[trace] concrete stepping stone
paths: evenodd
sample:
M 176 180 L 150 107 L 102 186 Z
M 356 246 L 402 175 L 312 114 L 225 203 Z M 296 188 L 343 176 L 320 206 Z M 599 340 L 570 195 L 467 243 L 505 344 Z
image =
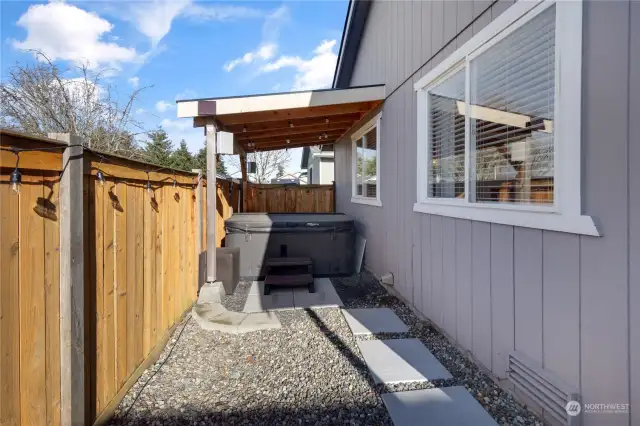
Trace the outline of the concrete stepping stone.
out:
M 430 381 L 441 379 L 449 379 L 453 376 L 418 339 L 392 339 L 390 340 L 377 340 L 357 341 L 357 344 L 372 375 L 375 383 L 383 383 L 387 384 Z
M 392 310 L 388 308 L 364 308 L 360 309 L 348 309 L 343 311 L 345 318 L 354 335 L 366 335 L 384 333 L 404 333 L 408 332 L 408 328 Z
M 334 288 L 329 278 L 315 278 L 314 281 L 315 289 L 315 293 L 310 293 L 306 287 L 293 288 L 294 305 L 296 309 L 311 308 L 334 308 L 343 306 L 342 302 Z
M 395 426 L 445 425 L 450 426 L 498 426 L 495 421 L 463 386 L 450 387 L 381 394 L 382 399 Z

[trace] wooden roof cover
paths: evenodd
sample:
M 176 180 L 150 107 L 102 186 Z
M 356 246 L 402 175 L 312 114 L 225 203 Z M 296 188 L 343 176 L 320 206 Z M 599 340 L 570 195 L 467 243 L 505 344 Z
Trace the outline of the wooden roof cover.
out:
M 179 118 L 193 118 L 195 127 L 202 127 L 210 120 L 214 121 L 218 130 L 233 133 L 235 141 L 247 152 L 290 148 L 335 143 L 369 112 L 376 107 L 385 99 L 385 85 L 374 85 L 341 89 L 335 89 L 269 94 L 235 97 L 182 100 L 177 101 L 177 113 Z

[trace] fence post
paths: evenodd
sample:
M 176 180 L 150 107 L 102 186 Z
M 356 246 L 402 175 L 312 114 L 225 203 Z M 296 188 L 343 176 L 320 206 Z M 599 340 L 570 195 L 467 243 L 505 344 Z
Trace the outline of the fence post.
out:
M 212 120 L 205 125 L 207 160 L 207 249 L 206 254 L 206 282 L 216 282 L 216 223 L 217 201 L 216 168 L 216 146 L 217 130 Z
M 203 255 L 203 199 L 202 169 L 192 169 L 192 172 L 198 174 L 197 185 L 195 191 L 195 207 L 196 211 L 195 220 L 195 230 L 196 236 L 195 240 L 196 244 L 196 251 L 197 255 L 196 262 L 198 266 L 198 290 L 204 284 L 205 278 L 205 255 Z
M 83 150 L 81 137 L 65 133 L 51 133 L 48 137 L 65 142 L 70 146 L 63 152 L 63 172 L 61 176 L 59 202 L 60 216 L 60 348 L 61 424 L 70 425 L 85 425 L 85 397 L 84 328 L 85 324 L 84 289 L 83 182 Z

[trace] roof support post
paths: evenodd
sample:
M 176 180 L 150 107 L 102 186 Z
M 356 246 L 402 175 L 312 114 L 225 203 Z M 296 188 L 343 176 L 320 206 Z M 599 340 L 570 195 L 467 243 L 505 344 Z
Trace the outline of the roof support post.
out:
M 206 281 L 211 283 L 216 281 L 216 228 L 217 206 L 216 164 L 216 146 L 217 130 L 213 120 L 214 119 L 210 119 L 205 126 L 206 147 L 207 159 L 207 187 L 206 191 L 207 199 L 206 203 L 207 207 L 207 228 Z
M 70 146 L 63 151 L 63 170 L 60 181 L 60 194 L 59 198 L 60 208 L 59 220 L 60 232 L 60 244 L 59 248 L 60 266 L 60 394 L 61 423 L 65 425 L 85 425 L 85 365 L 84 328 L 85 324 L 84 271 L 84 226 L 85 216 L 83 198 L 83 147 L 81 138 L 67 133 L 50 133 L 48 137 L 65 142 Z
M 242 212 L 246 212 L 247 208 L 247 199 L 248 195 L 247 188 L 247 172 L 246 155 L 241 153 L 240 158 L 240 164 L 242 176 Z

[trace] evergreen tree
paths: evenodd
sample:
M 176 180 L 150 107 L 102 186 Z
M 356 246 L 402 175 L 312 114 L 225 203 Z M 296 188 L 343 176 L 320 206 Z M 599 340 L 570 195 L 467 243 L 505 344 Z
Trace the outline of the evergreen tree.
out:
M 166 132 L 160 125 L 157 129 L 148 133 L 149 141 L 148 140 L 144 152 L 145 160 L 160 166 L 171 167 L 172 163 L 172 159 L 173 145 Z
M 206 147 L 206 140 L 204 145 L 198 152 L 194 157 L 194 164 L 193 168 L 201 169 L 206 175 L 207 164 L 206 163 L 207 156 Z M 226 165 L 225 164 L 222 155 L 218 155 L 218 159 L 216 167 L 218 174 L 227 175 Z
M 187 147 L 186 141 L 184 139 L 180 141 L 180 145 L 178 149 L 174 151 L 171 157 L 171 167 L 181 170 L 187 171 L 191 171 L 194 167 L 194 159 L 192 155 L 189 151 Z

